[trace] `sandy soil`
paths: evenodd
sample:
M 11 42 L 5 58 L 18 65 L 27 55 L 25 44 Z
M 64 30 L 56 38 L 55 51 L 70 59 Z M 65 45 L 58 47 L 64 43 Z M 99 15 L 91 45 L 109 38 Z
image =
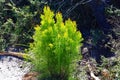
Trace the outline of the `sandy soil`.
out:
M 24 75 L 25 74 L 29 72 L 30 68 L 31 68 L 30 63 L 28 63 L 24 61 L 17 58 L 12 57 L 8 56 L 9 57 L 4 57 L 0 58 L 0 80 L 22 80 L 22 78 Z

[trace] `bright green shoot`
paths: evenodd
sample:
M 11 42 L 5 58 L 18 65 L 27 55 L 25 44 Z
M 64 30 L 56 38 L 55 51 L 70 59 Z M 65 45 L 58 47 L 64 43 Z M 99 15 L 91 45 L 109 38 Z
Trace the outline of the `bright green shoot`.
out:
M 34 69 L 40 73 L 40 79 L 47 80 L 75 80 L 75 78 L 72 78 L 72 73 L 75 68 L 76 62 L 78 60 L 80 60 L 81 56 L 79 53 L 80 52 L 80 48 L 82 45 L 81 41 L 83 41 L 83 39 L 81 34 L 78 30 L 77 32 L 76 23 L 73 21 L 72 21 L 69 19 L 64 22 L 63 21 L 62 15 L 61 13 L 57 13 L 55 16 L 54 12 L 51 11 L 49 7 L 44 7 L 44 12 L 41 16 L 41 25 L 37 25 L 35 28 L 35 32 L 33 36 L 34 41 L 30 46 L 30 50 L 31 48 L 32 55 L 34 59 L 33 61 L 34 67 Z

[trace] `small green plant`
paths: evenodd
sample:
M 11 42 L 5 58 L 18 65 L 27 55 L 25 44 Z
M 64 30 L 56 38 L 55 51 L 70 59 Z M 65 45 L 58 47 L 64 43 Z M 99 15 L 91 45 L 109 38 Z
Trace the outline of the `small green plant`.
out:
M 33 62 L 35 70 L 41 73 L 40 79 L 51 80 L 75 80 L 71 78 L 74 77 L 70 74 L 72 73 L 74 69 L 76 64 L 76 60 L 79 60 L 81 57 L 81 55 L 79 55 L 79 51 L 82 44 L 81 42 L 83 39 L 81 34 L 76 28 L 76 23 L 72 21 L 69 18 L 64 24 L 61 13 L 57 13 L 54 19 L 54 14 L 50 9 L 49 7 L 44 7 L 44 13 L 45 14 L 41 15 L 41 25 L 36 27 L 35 28 L 35 33 L 33 36 L 34 42 L 30 45 L 30 49 L 32 53 L 33 58 L 34 58 Z

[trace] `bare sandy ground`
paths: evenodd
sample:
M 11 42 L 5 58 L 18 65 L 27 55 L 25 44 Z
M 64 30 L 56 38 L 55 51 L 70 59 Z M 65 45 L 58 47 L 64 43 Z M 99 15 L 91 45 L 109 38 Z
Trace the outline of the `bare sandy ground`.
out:
M 17 58 L 12 57 L 8 56 L 9 57 L 4 57 L 0 58 L 0 80 L 22 80 L 22 78 L 24 75 L 25 74 L 29 72 L 31 67 L 30 64 L 30 63 L 24 61 Z

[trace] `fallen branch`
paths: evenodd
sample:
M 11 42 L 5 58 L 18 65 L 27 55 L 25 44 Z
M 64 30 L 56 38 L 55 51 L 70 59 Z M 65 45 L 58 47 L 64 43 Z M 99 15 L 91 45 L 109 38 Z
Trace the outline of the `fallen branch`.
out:
M 18 52 L 0 52 L 0 56 L 11 56 L 16 57 L 22 59 L 26 59 L 30 60 L 31 59 L 27 59 L 31 57 L 27 54 Z

